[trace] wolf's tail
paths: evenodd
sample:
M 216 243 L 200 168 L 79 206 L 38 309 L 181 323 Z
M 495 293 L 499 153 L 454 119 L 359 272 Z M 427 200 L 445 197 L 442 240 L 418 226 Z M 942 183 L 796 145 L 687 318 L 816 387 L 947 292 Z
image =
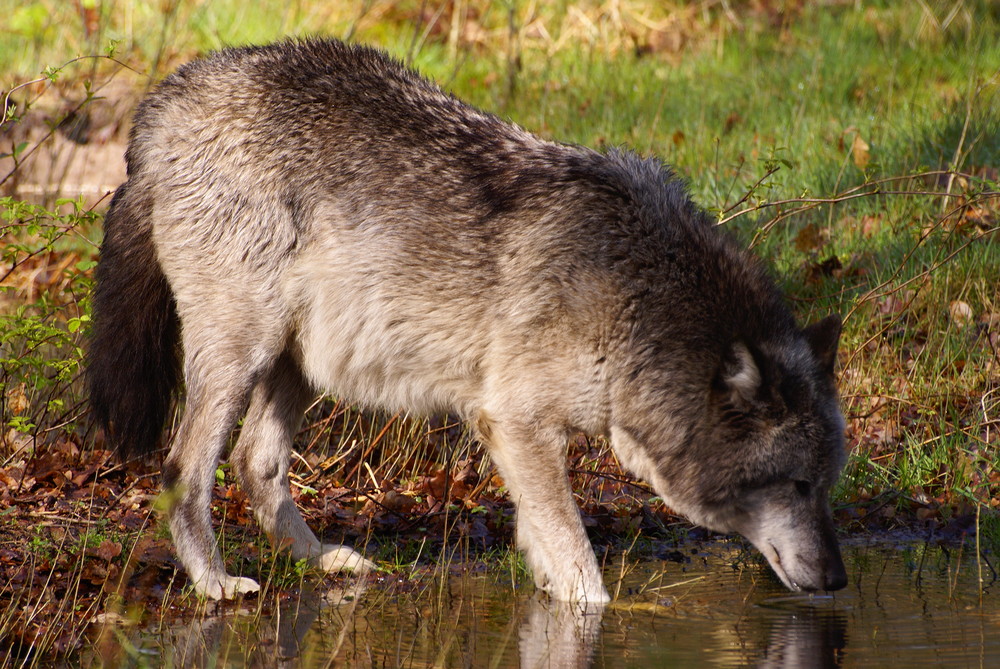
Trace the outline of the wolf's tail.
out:
M 104 223 L 104 239 L 96 272 L 96 286 L 93 302 L 93 326 L 88 355 L 87 378 L 91 407 L 97 422 L 104 429 L 107 441 L 122 457 L 148 454 L 156 447 L 179 375 L 178 337 L 179 333 L 177 314 L 171 290 L 158 262 L 152 240 L 151 200 L 144 190 L 126 182 L 115 193 Z

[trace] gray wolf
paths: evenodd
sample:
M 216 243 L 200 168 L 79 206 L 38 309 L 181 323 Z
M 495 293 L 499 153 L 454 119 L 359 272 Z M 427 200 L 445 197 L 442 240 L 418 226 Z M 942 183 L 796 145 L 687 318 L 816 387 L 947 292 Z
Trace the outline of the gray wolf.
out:
M 253 580 L 227 575 L 212 532 L 209 504 L 213 475 L 234 426 L 245 417 L 230 459 L 263 528 L 273 540 L 326 569 L 369 570 L 373 565 L 348 547 L 321 545 L 292 503 L 287 478 L 292 440 L 304 408 L 322 391 L 368 407 L 417 413 L 452 411 L 471 423 L 503 478 L 517 510 L 516 538 L 538 585 L 557 600 L 599 602 L 609 599 L 567 480 L 564 455 L 570 434 L 607 435 L 620 461 L 680 513 L 713 530 L 740 532 L 761 550 L 780 579 L 793 590 L 838 589 L 846 583 L 827 497 L 844 463 L 843 427 L 833 376 L 840 322 L 835 315 L 800 330 L 768 273 L 692 203 L 682 182 L 663 163 L 621 150 L 605 152 L 550 142 L 454 98 L 378 50 L 318 39 L 226 50 L 187 64 L 163 81 L 137 108 L 126 157 L 128 177 L 111 202 L 96 280 L 88 381 L 94 413 L 111 443 L 126 454 L 152 451 L 182 371 L 186 395 L 185 412 L 163 467 L 165 485 L 177 492 L 169 523 L 178 555 L 198 592 L 215 599 L 257 589 Z

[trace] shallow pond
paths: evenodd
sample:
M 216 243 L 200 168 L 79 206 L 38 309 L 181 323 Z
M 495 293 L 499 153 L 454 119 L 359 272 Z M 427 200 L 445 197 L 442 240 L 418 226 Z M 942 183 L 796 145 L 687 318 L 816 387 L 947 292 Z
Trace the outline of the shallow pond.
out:
M 791 595 L 760 566 L 734 567 L 740 555 L 728 544 L 710 544 L 672 554 L 676 561 L 631 563 L 618 558 L 607 561 L 606 581 L 617 600 L 602 611 L 553 604 L 533 593 L 531 586 L 512 587 L 509 575 L 460 573 L 441 578 L 430 571 L 405 581 L 385 579 L 322 592 L 308 592 L 284 602 L 273 615 L 262 618 L 249 611 L 200 616 L 189 624 L 129 635 L 128 664 L 141 666 L 608 667 L 712 666 L 815 667 L 903 666 L 1000 667 L 1000 587 L 990 562 L 976 559 L 974 551 L 910 544 L 884 545 L 845 547 L 850 580 L 848 588 L 831 596 Z

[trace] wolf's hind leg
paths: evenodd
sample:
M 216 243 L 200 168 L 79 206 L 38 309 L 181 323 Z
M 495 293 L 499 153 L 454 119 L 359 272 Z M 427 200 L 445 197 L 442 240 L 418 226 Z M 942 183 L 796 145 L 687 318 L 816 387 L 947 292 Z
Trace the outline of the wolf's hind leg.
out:
M 197 592 L 212 599 L 230 598 L 242 593 L 258 591 L 259 585 L 251 579 L 227 575 L 213 532 L 210 507 L 216 469 L 225 446 L 243 408 L 253 383 L 254 371 L 247 361 L 250 356 L 239 352 L 235 347 L 213 346 L 198 347 L 186 336 L 185 347 L 194 363 L 189 363 L 185 375 L 187 383 L 187 400 L 184 416 L 163 468 L 166 487 L 175 498 L 170 511 L 170 526 L 176 550 Z
M 537 585 L 556 600 L 602 604 L 609 600 L 592 546 L 587 536 L 569 484 L 565 462 L 567 435 L 561 430 L 493 420 L 481 413 L 477 426 L 517 508 L 516 531 L 518 547 L 522 549 Z
M 247 492 L 258 521 L 274 546 L 281 548 L 288 547 L 294 559 L 307 559 L 316 566 L 326 571 L 352 571 L 363 573 L 374 569 L 375 565 L 349 547 L 321 544 L 303 519 L 290 494 L 288 476 L 290 457 L 294 436 L 305 409 L 314 396 L 294 360 L 287 352 L 279 357 L 270 371 L 262 377 L 253 390 L 249 407 L 240 436 L 231 457 L 241 484 Z

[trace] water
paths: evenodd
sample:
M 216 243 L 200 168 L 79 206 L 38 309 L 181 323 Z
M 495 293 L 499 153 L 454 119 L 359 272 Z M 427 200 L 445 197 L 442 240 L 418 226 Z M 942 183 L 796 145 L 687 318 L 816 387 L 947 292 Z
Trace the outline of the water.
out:
M 407 580 L 391 579 L 319 592 L 307 592 L 282 603 L 271 616 L 262 617 L 250 611 L 198 616 L 187 624 L 132 635 L 131 664 L 155 666 L 574 667 L 840 667 L 897 666 L 1000 667 L 1000 585 L 989 563 L 975 560 L 974 552 L 917 545 L 848 547 L 844 552 L 851 580 L 847 589 L 827 597 L 789 594 L 759 566 L 733 567 L 739 555 L 727 544 L 685 548 L 683 562 L 609 563 L 605 581 L 620 592 L 617 601 L 602 611 L 552 604 L 528 587 L 513 588 L 510 578 L 495 574 L 453 574 L 443 578 L 429 571 Z

